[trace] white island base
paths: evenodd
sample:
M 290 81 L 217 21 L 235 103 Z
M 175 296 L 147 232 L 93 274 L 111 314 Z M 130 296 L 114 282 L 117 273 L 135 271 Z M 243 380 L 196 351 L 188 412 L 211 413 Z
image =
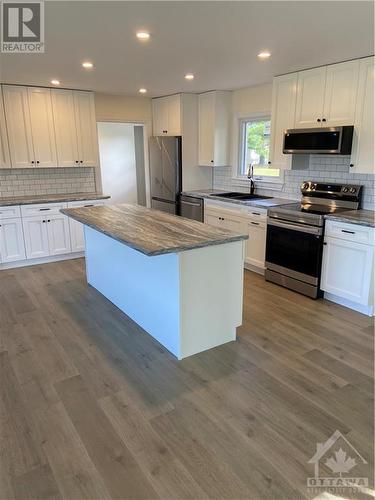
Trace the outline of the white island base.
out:
M 244 241 L 237 241 L 203 247 L 176 253 L 148 256 L 100 232 L 85 225 L 87 281 L 180 360 L 187 357 L 236 339 L 236 329 L 242 322 L 244 245 Z

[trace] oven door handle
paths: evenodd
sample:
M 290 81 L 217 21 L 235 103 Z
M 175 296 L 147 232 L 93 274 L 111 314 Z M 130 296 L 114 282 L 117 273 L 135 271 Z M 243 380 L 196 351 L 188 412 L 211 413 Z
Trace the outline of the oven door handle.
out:
M 316 227 L 307 225 L 299 225 L 292 223 L 284 221 L 281 221 L 270 218 L 268 218 L 268 225 L 270 226 L 274 226 L 286 229 L 293 230 L 310 234 L 317 235 L 322 235 L 323 231 L 324 230 L 320 227 Z

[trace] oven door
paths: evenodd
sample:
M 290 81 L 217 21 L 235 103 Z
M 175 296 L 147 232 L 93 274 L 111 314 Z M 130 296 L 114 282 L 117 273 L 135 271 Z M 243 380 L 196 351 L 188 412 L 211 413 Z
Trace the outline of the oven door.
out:
M 267 231 L 266 258 L 266 268 L 285 275 L 314 285 L 318 285 L 321 268 L 323 241 L 323 228 L 268 218 Z

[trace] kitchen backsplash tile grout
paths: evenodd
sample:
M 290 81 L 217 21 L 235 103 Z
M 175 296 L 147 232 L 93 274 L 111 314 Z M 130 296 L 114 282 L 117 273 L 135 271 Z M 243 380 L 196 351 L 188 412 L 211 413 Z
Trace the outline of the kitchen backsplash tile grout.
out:
M 37 170 L 32 169 L 0 169 L 0 203 L 2 197 L 55 194 L 91 193 L 96 192 L 95 173 L 94 168 L 84 167 L 74 167 L 70 168 L 49 168 Z
M 308 168 L 300 170 L 293 169 L 284 171 L 284 182 L 281 190 L 258 188 L 255 191 L 260 194 L 290 199 L 299 199 L 301 195 L 300 192 L 300 185 L 305 180 L 318 180 L 322 182 L 353 183 L 364 185 L 362 204 L 363 208 L 373 210 L 375 209 L 375 192 L 374 188 L 375 178 L 375 174 L 356 174 L 350 172 L 350 156 L 311 155 L 310 158 Z M 213 174 L 213 185 L 214 189 L 218 189 L 238 191 L 249 189 L 249 182 L 245 179 L 239 179 L 233 178 L 232 167 L 215 167 Z

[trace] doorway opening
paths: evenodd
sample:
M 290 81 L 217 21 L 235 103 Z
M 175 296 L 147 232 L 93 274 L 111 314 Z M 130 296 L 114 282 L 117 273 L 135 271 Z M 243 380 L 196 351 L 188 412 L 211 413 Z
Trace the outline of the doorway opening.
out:
M 147 190 L 144 133 L 144 126 L 132 123 L 106 122 L 97 122 L 101 171 L 102 189 L 103 193 L 111 196 L 110 204 L 124 203 L 137 204 L 147 206 L 147 198 L 146 194 Z

